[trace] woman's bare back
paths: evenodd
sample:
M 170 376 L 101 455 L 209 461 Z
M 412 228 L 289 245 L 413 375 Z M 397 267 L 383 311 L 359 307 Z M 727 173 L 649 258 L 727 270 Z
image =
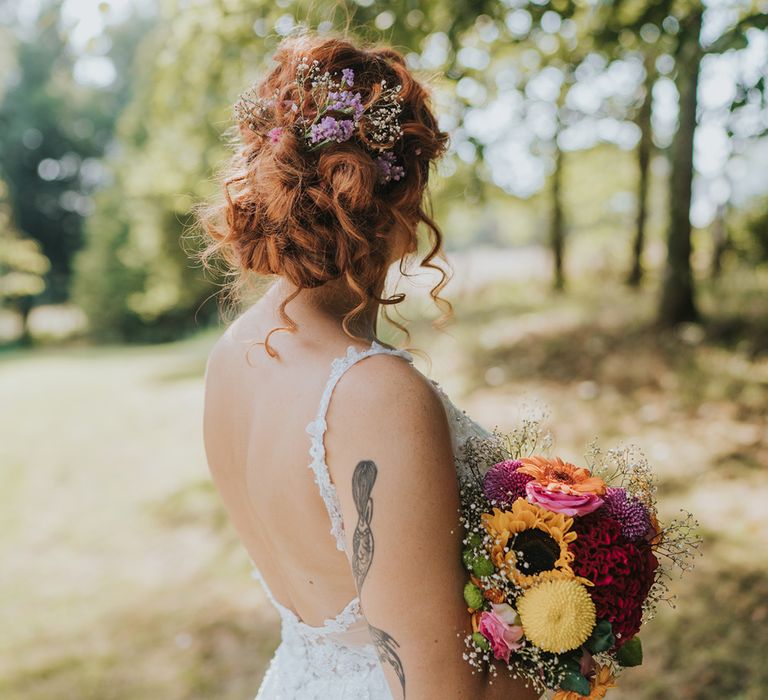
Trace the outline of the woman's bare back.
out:
M 376 651 L 381 662 L 370 673 L 384 672 L 393 696 L 405 696 L 406 681 L 412 698 L 502 697 L 529 700 L 537 695 L 508 679 L 489 686 L 461 660 L 468 619 L 461 598 L 464 574 L 459 562 L 458 491 L 455 460 L 456 422 L 472 424 L 413 366 L 379 344 L 355 343 L 332 324 L 310 314 L 301 323 L 302 333 L 284 334 L 274 342 L 280 359 L 270 358 L 254 341 L 275 325 L 274 308 L 265 298 L 234 322 L 212 351 L 206 373 L 205 441 L 210 467 L 226 507 L 248 553 L 274 595 L 284 617 L 288 616 L 311 641 L 326 623 L 360 597 L 365 618 L 358 605 L 354 610 L 356 642 Z M 344 526 L 338 542 L 332 534 L 333 520 L 311 467 L 310 447 L 313 428 L 318 429 L 323 458 Z M 322 656 L 314 665 L 348 663 Z M 325 393 L 327 416 L 319 406 Z
M 340 611 L 357 594 L 346 555 L 338 550 L 329 530 L 329 517 L 310 468 L 310 438 L 305 429 L 315 418 L 334 358 L 344 354 L 350 342 L 347 336 L 338 337 L 339 343 L 306 341 L 307 334 L 275 342 L 280 349 L 280 361 L 270 357 L 253 340 L 264 337 L 264 314 L 255 306 L 231 325 L 210 354 L 206 375 L 205 440 L 211 470 L 226 507 L 249 555 L 268 583 L 276 598 L 306 623 L 317 627 Z

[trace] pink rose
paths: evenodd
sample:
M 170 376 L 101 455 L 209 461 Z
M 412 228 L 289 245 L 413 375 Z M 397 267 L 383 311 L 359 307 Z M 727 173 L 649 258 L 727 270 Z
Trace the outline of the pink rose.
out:
M 603 503 L 603 499 L 593 494 L 568 494 L 551 490 L 536 481 L 526 483 L 526 492 L 529 502 L 536 504 L 548 510 L 570 516 L 580 516 L 588 514 L 598 509 Z
M 520 648 L 523 635 L 522 626 L 514 623 L 518 622 L 517 614 L 512 607 L 507 604 L 493 604 L 491 612 L 483 612 L 480 616 L 478 624 L 478 630 L 490 642 L 493 654 L 496 659 L 503 659 L 509 664 L 510 653 Z

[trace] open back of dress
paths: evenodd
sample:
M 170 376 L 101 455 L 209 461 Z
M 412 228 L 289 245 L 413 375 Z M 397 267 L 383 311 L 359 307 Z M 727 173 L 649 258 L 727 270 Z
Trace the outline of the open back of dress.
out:
M 391 695 L 357 597 L 350 601 L 336 617 L 328 620 L 321 626 L 311 626 L 302 622 L 294 612 L 277 601 L 259 571 L 254 567 L 253 576 L 260 580 L 266 594 L 279 613 L 282 621 L 282 640 L 271 662 L 257 696 L 257 700 L 391 700 Z M 323 392 L 315 419 L 305 428 L 310 437 L 309 464 L 329 516 L 330 532 L 339 550 L 345 551 L 344 527 L 338 497 L 327 466 L 324 438 L 327 429 L 326 416 L 335 386 L 349 368 L 368 357 L 379 354 L 392 354 L 412 363 L 412 357 L 407 351 L 390 349 L 374 341 L 369 348 L 362 350 L 350 345 L 345 355 L 334 360 Z M 462 461 L 462 446 L 470 436 L 488 436 L 487 432 L 454 406 L 434 380 L 432 384 L 444 404 L 449 423 L 458 476 L 467 468 Z

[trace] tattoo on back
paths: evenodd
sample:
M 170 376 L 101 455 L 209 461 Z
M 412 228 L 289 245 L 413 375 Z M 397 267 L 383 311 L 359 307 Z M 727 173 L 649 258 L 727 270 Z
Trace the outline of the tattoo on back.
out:
M 359 594 L 372 561 L 374 550 L 374 542 L 371 524 L 373 512 L 372 490 L 377 477 L 377 468 L 374 462 L 369 460 L 364 460 L 359 462 L 353 474 L 352 481 L 352 492 L 358 515 L 358 520 L 353 536 L 353 550 L 352 567 Z
M 398 678 L 402 688 L 403 698 L 405 698 L 405 676 L 402 663 L 396 651 L 400 644 L 390 635 L 386 632 L 369 624 L 369 630 L 374 641 L 374 645 L 381 661 L 389 664 L 393 669 Z
M 352 567 L 359 595 L 372 563 L 374 552 L 374 539 L 372 527 L 373 509 L 372 493 L 378 470 L 374 462 L 369 459 L 358 462 L 352 477 L 352 493 L 358 516 L 357 524 L 353 536 Z M 380 660 L 392 667 L 400 683 L 403 695 L 405 699 L 405 677 L 403 665 L 397 652 L 400 645 L 390 634 L 369 624 L 369 629 Z

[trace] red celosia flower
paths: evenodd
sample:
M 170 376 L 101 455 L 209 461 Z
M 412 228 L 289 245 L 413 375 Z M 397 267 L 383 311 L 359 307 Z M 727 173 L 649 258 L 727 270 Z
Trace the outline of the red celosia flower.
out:
M 588 589 L 595 603 L 598 619 L 609 619 L 617 639 L 617 648 L 635 635 L 640 629 L 643 604 L 654 581 L 658 562 L 648 544 L 628 542 L 622 535 L 621 524 L 599 512 L 574 520 L 573 528 L 579 536 L 569 547 L 576 557 L 571 566 L 575 574 L 591 580 L 595 585 Z

